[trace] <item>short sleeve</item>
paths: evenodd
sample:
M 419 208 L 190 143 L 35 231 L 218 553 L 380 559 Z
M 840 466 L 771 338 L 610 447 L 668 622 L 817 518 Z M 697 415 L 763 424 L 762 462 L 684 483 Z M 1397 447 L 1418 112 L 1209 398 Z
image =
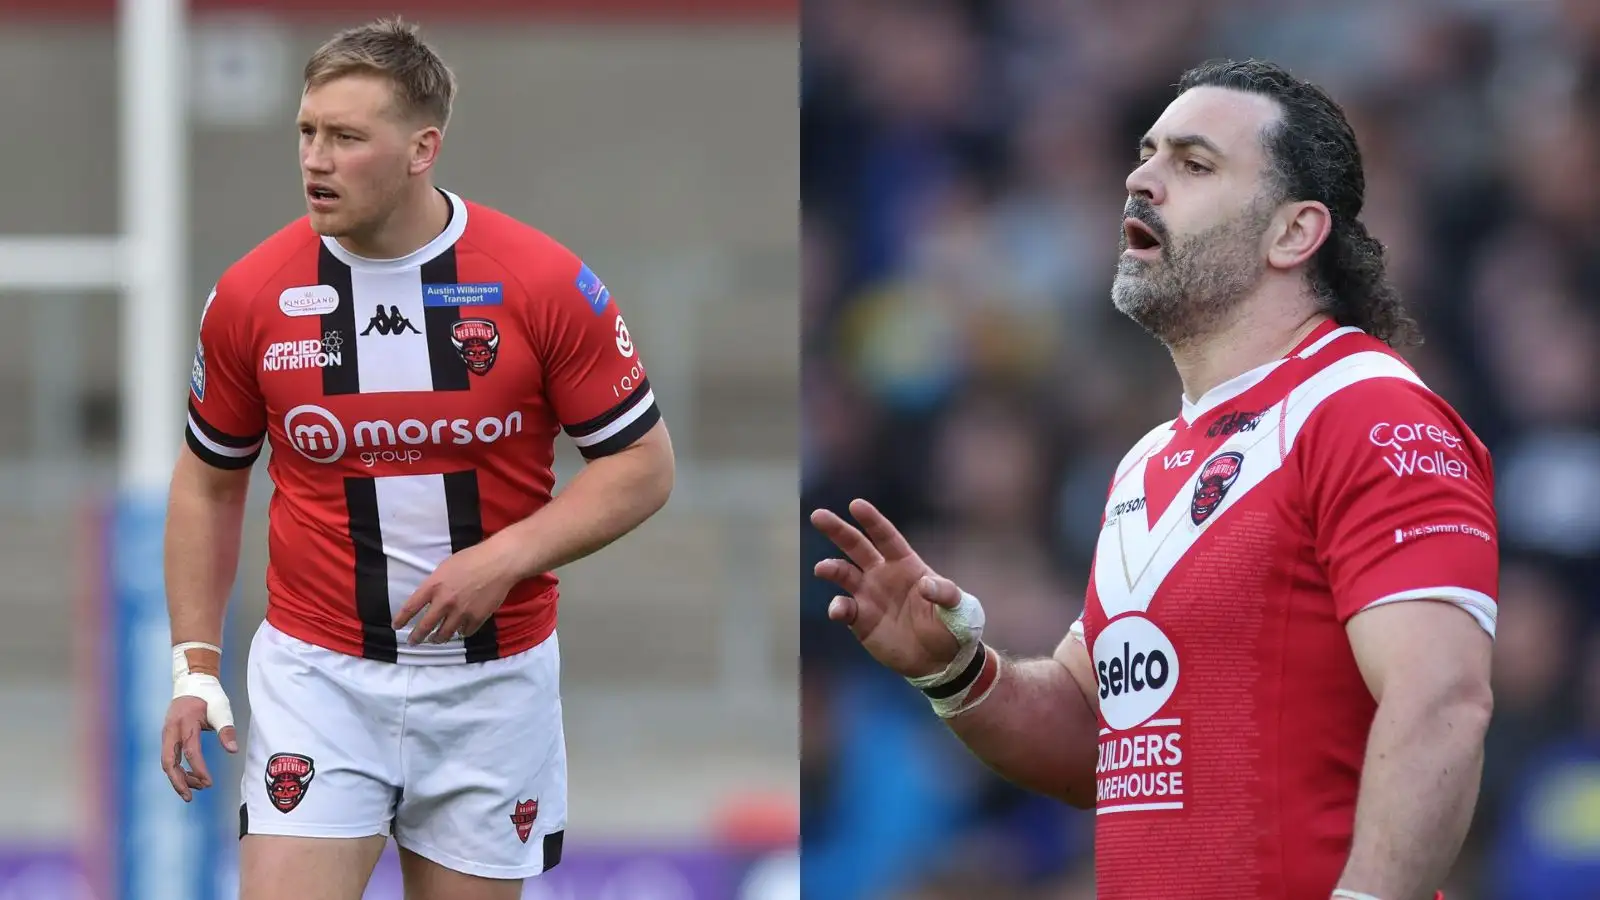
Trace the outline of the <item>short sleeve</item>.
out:
M 192 452 L 210 465 L 227 470 L 249 467 L 259 457 L 265 436 L 265 409 L 249 354 L 248 324 L 244 319 L 246 298 L 231 296 L 221 284 L 212 290 L 203 309 L 191 374 L 186 441 Z
M 546 396 L 563 429 L 587 460 L 614 454 L 634 443 L 655 425 L 661 417 L 639 349 L 613 296 L 598 275 L 577 257 L 563 251 L 563 259 L 536 305 L 538 339 L 544 361 Z
M 1493 473 L 1489 453 L 1445 402 L 1426 388 L 1401 379 L 1377 378 L 1355 384 L 1334 394 L 1313 415 L 1300 439 L 1315 553 L 1327 575 L 1341 623 L 1368 607 L 1412 599 L 1444 600 L 1460 606 L 1493 637 L 1497 612 L 1498 537 L 1493 498 Z

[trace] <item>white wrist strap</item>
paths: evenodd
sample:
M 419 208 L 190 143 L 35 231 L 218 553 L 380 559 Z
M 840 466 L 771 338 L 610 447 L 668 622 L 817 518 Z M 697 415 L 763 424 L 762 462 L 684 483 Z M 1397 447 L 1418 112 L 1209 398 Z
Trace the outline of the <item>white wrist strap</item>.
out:
M 234 725 L 230 702 L 215 673 L 208 671 L 193 671 L 190 665 L 195 664 L 190 655 L 191 651 L 201 651 L 194 659 L 209 655 L 205 651 L 216 654 L 216 658 L 220 659 L 221 649 L 214 645 L 202 642 L 185 642 L 172 646 L 173 699 L 190 695 L 205 701 L 207 722 L 216 732 Z
M 947 719 L 974 708 L 989 695 L 998 679 L 1000 664 L 999 655 L 981 642 L 986 616 L 978 598 L 962 590 L 958 604 L 954 608 L 936 607 L 936 614 L 958 642 L 958 653 L 943 670 L 928 675 L 908 678 L 907 681 L 927 695 L 936 714 Z
M 1344 889 L 1336 889 L 1332 894 L 1330 900 L 1381 900 L 1381 898 L 1370 894 Z

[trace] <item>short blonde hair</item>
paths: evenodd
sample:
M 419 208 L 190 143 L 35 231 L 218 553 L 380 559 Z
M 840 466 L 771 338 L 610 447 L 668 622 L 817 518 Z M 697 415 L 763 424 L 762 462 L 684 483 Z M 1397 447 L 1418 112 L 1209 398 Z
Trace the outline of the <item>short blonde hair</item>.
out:
M 455 76 L 441 58 L 422 38 L 418 27 L 395 16 L 338 32 L 312 54 L 304 69 L 305 88 L 309 90 L 350 75 L 378 75 L 392 82 L 400 112 L 408 117 L 424 119 L 442 129 L 448 124 L 456 88 Z

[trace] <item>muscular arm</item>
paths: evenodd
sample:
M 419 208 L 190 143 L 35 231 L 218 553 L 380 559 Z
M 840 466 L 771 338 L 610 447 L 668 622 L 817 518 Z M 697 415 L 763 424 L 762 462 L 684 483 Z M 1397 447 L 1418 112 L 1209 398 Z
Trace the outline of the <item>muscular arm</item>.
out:
M 1025 788 L 1055 798 L 1082 809 L 1094 806 L 1098 724 L 1095 707 L 1093 666 L 1085 647 L 1076 637 L 1068 636 L 1050 659 L 1003 660 L 1001 674 L 991 694 L 980 705 L 945 722 L 979 759 L 1001 776 Z
M 670 494 L 675 476 L 675 461 L 665 422 L 659 421 L 637 441 L 617 453 L 590 461 L 565 489 L 538 512 L 498 532 L 489 542 L 505 553 L 518 580 L 537 576 L 588 556 L 628 533 L 664 506 Z
M 1353 616 L 1347 628 L 1358 664 L 1378 704 L 1363 768 L 1352 850 L 1338 886 L 1389 900 L 1430 899 L 1448 874 L 1468 830 L 1479 789 L 1483 757 L 1483 741 L 1492 706 L 1489 678 L 1492 640 L 1469 614 L 1445 602 L 1409 601 L 1372 608 Z
M 236 575 L 240 552 L 242 527 L 250 474 L 249 468 L 226 470 L 207 465 L 186 446 L 181 449 L 169 489 L 164 555 L 164 571 L 173 643 L 200 642 L 221 646 L 226 602 Z

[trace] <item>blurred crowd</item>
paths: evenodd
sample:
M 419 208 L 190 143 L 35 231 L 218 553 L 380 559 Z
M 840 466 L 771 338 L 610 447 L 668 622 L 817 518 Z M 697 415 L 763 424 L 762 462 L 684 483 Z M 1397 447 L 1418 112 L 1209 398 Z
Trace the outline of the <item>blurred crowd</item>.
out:
M 1496 669 L 1497 706 L 1475 826 L 1449 889 L 1453 900 L 1591 899 L 1600 877 L 1600 424 L 1600 2 L 1321 2 L 1297 0 L 806 0 L 802 80 L 803 330 L 803 511 L 868 496 L 901 525 L 932 565 L 986 599 L 989 638 L 1011 654 L 1049 654 L 1080 610 L 1101 505 L 1114 462 L 1147 429 L 1176 415 L 1181 390 L 1163 348 L 1113 311 L 1108 299 L 1125 188 L 1139 136 L 1168 104 L 1181 71 L 1213 56 L 1271 58 L 1327 88 L 1343 105 L 1364 150 L 1368 191 L 1363 221 L 1389 248 L 1391 270 L 1427 340 L 1408 355 L 1429 385 L 1455 406 L 1494 453 L 1503 554 Z M 906 685 L 877 668 L 824 612 L 832 590 L 809 572 L 830 547 L 807 526 L 802 551 L 804 893 L 833 900 L 1092 898 L 1092 816 L 1005 786 L 968 756 Z

